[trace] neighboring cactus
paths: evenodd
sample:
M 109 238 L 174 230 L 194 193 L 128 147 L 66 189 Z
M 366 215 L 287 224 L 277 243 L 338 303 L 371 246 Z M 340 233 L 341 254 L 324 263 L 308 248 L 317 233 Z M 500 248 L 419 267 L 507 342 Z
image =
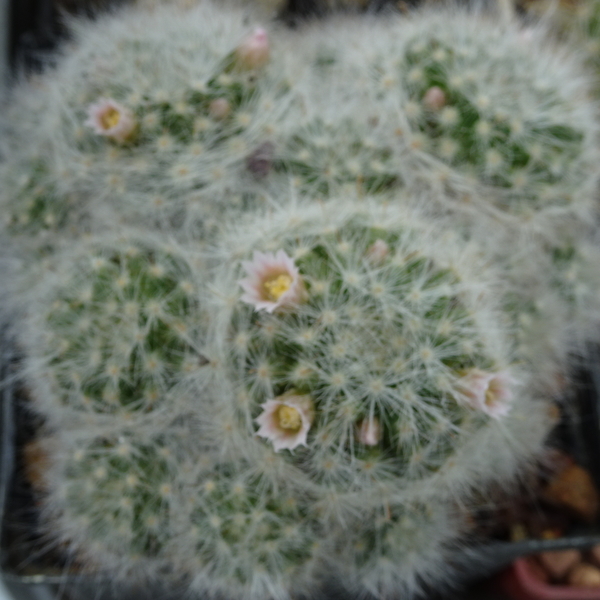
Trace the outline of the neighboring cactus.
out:
M 97 23 L 74 22 L 75 47 L 38 86 L 26 85 L 18 91 L 3 124 L 7 134 L 2 178 L 5 182 L 0 199 L 11 233 L 28 235 L 28 246 L 38 233 L 47 239 L 58 229 L 69 235 L 99 230 L 115 221 L 160 228 L 201 227 L 203 239 L 219 224 L 226 209 L 249 207 L 262 201 L 254 183 L 263 175 L 253 172 L 253 159 L 277 129 L 277 120 L 289 109 L 290 97 L 284 61 L 271 62 L 267 31 L 248 24 L 246 12 L 233 6 L 221 11 L 208 1 L 186 11 L 164 6 L 150 12 L 124 8 L 117 16 L 102 16 Z
M 594 82 L 596 96 L 598 95 L 597 72 L 600 67 L 600 2 L 596 0 L 576 0 L 572 2 L 535 2 L 527 5 L 526 9 L 542 23 L 556 34 L 561 42 L 568 41 L 581 55 L 587 66 L 597 73 Z
M 552 235 L 551 225 L 567 216 L 579 218 L 591 215 L 597 178 L 594 167 L 598 159 L 596 106 L 589 96 L 590 82 L 575 59 L 552 47 L 539 30 L 525 30 L 516 24 L 501 24 L 489 18 L 458 11 L 427 11 L 405 18 L 391 16 L 384 21 L 351 19 L 321 24 L 289 45 L 304 49 L 304 59 L 316 65 L 306 84 L 310 101 L 315 141 L 324 128 L 318 126 L 318 111 L 325 112 L 334 126 L 371 128 L 378 152 L 388 154 L 384 172 L 398 181 L 449 187 L 458 199 L 465 198 L 483 214 L 494 212 L 499 219 L 509 218 L 511 227 L 525 220 L 537 219 L 533 226 Z M 334 140 L 330 147 L 339 164 L 351 159 L 355 145 Z M 348 102 L 353 114 L 346 125 L 334 120 L 336 111 L 346 119 Z M 452 209 L 462 207 L 458 201 L 445 206 Z M 303 128 L 305 138 L 311 130 L 311 123 Z M 323 162 L 320 166 L 324 172 L 332 163 Z
M 569 351 L 582 352 L 583 323 L 593 323 L 598 311 L 590 300 L 597 292 L 597 277 L 588 281 L 588 301 L 568 304 L 551 289 L 557 266 L 552 259 L 553 249 L 569 245 L 575 239 L 587 245 L 595 223 L 598 150 L 597 141 L 598 124 L 596 103 L 591 99 L 591 79 L 573 56 L 552 46 L 541 29 L 525 29 L 516 23 L 500 24 L 485 16 L 447 10 L 379 21 L 351 19 L 318 25 L 289 43 L 291 52 L 300 47 L 314 67 L 304 83 L 308 115 L 277 147 L 274 163 L 293 172 L 297 186 L 326 201 L 333 184 L 353 183 L 359 191 L 376 192 L 395 187 L 432 189 L 426 200 L 449 215 L 448 226 L 483 244 L 491 260 L 503 271 L 507 287 L 512 293 L 510 313 L 523 313 L 525 321 L 538 319 L 529 309 L 538 302 L 541 316 L 557 327 L 533 327 L 531 338 L 520 328 L 520 355 L 534 370 L 549 364 L 550 355 L 557 368 L 565 371 Z M 579 332 L 574 333 L 568 321 L 578 322 Z M 548 378 L 540 368 L 540 385 Z
M 57 418 L 63 410 L 87 413 L 114 414 L 121 418 L 167 408 L 173 402 L 172 389 L 181 385 L 205 360 L 199 352 L 203 316 L 196 297 L 201 271 L 190 256 L 176 247 L 138 237 L 125 239 L 109 236 L 102 239 L 83 243 L 57 258 L 57 274 L 36 289 L 37 298 L 18 335 L 27 350 L 26 367 L 31 386 L 41 387 L 37 396 L 46 404 L 41 408 Z
M 463 455 L 464 447 L 480 436 L 489 438 L 477 453 L 478 477 L 486 479 L 501 470 L 491 434 L 498 421 L 511 428 L 511 405 L 529 404 L 522 375 L 501 332 L 508 324 L 500 309 L 502 291 L 480 272 L 476 255 L 435 240 L 435 228 L 423 225 L 409 212 L 378 206 L 371 201 L 354 204 L 338 199 L 330 205 L 289 208 L 248 223 L 222 242 L 223 254 L 217 255 L 216 296 L 218 314 L 205 350 L 223 379 L 230 380 L 235 391 L 230 399 L 240 418 L 241 436 L 256 433 L 290 462 L 290 477 L 298 470 L 318 485 L 334 486 L 339 493 L 368 493 L 374 483 L 387 486 L 397 498 L 421 498 L 434 489 L 438 499 L 445 490 L 458 494 L 474 474 L 470 455 Z M 536 408 L 532 429 L 537 429 L 545 421 Z M 435 489 L 424 484 L 429 480 L 439 481 Z M 495 463 L 493 470 L 484 457 Z

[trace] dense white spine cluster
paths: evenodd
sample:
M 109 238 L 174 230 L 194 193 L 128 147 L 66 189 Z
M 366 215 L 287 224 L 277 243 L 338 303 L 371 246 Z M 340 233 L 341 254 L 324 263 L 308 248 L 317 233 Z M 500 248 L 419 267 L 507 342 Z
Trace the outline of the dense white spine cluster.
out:
M 597 334 L 600 280 L 594 228 L 598 125 L 587 82 L 574 57 L 546 45 L 538 34 L 473 13 L 427 11 L 405 18 L 341 17 L 291 30 L 258 22 L 249 4 L 142 0 L 117 14 L 72 23 L 73 41 L 49 72 L 17 87 L 1 121 L 3 162 L 0 166 L 3 260 L 13 268 L 4 293 L 23 355 L 20 372 L 51 437 L 43 510 L 48 532 L 94 571 L 147 582 L 167 575 L 199 597 L 288 600 L 334 581 L 349 592 L 385 598 L 417 594 L 421 587 L 451 576 L 447 553 L 469 527 L 463 513 L 495 482 L 508 487 L 540 454 L 553 417 L 548 405 L 562 391 L 571 353 Z

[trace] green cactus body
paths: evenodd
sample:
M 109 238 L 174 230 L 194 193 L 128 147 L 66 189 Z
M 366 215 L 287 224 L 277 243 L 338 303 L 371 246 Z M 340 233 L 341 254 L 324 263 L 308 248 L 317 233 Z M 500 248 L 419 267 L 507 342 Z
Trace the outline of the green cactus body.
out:
M 234 7 L 221 11 L 208 1 L 192 9 L 172 11 L 167 5 L 150 12 L 123 9 L 118 16 L 105 16 L 92 25 L 83 21 L 72 24 L 75 46 L 38 85 L 25 85 L 17 91 L 6 123 L 8 161 L 3 166 L 3 180 L 13 183 L 3 188 L 0 203 L 6 211 L 10 234 L 32 236 L 50 230 L 70 235 L 101 231 L 116 220 L 136 227 L 142 222 L 155 229 L 194 230 L 197 238 L 207 239 L 219 226 L 225 214 L 262 203 L 265 190 L 258 185 L 269 166 L 256 161 L 256 154 L 266 147 L 293 101 L 285 61 L 272 61 L 254 67 L 241 62 L 238 49 L 252 33 L 245 11 Z M 103 111 L 102 105 L 112 101 L 112 112 Z
M 305 53 L 303 58 L 315 65 L 305 95 L 335 122 L 335 111 L 339 112 L 338 126 L 347 114 L 346 103 L 352 105 L 350 123 L 377 131 L 377 147 L 380 153 L 393 148 L 392 158 L 386 162 L 386 173 L 395 173 L 398 182 L 447 188 L 459 199 L 466 195 L 482 214 L 498 211 L 497 218 L 508 218 L 512 226 L 522 221 L 537 218 L 547 225 L 555 218 L 567 215 L 588 216 L 593 207 L 596 155 L 596 109 L 590 97 L 590 80 L 576 60 L 550 46 L 539 30 L 522 30 L 516 23 L 499 26 L 488 17 L 457 11 L 426 11 L 407 17 L 364 21 L 353 19 L 322 25 L 295 42 Z M 339 146 L 341 163 L 352 146 Z M 445 208 L 461 208 L 456 200 Z
M 239 403 L 239 394 L 232 399 L 247 436 L 257 431 L 298 470 L 319 485 L 332 485 L 340 492 L 363 492 L 377 482 L 390 486 L 400 496 L 423 493 L 420 483 L 446 469 L 464 443 L 509 411 L 510 388 L 517 385 L 517 377 L 499 331 L 507 324 L 494 308 L 494 292 L 479 280 L 475 283 L 465 262 L 453 263 L 446 253 L 437 254 L 430 242 L 433 233 L 410 215 L 375 207 L 370 203 L 354 205 L 337 201 L 336 208 L 304 207 L 299 214 L 283 208 L 267 225 L 256 222 L 245 227 L 255 234 L 235 234 L 245 242 L 231 240 L 231 255 L 247 260 L 230 261 L 233 276 L 239 277 L 247 294 L 229 287 L 218 292 L 226 301 L 213 342 L 224 355 L 217 361 L 229 365 L 223 372 L 245 395 L 245 402 Z M 275 266 L 264 281 L 243 279 L 244 269 L 251 275 L 285 253 L 298 273 Z M 490 381 L 478 407 L 470 383 L 484 372 Z M 296 301 L 280 307 L 272 300 L 287 284 Z M 263 296 L 264 306 L 248 297 L 249 286 Z M 292 290 L 299 279 L 303 290 Z
M 169 402 L 169 391 L 188 374 L 194 372 L 204 360 L 198 351 L 197 331 L 201 324 L 201 314 L 195 295 L 195 274 L 190 264 L 176 249 L 134 240 L 129 243 L 111 238 L 102 242 L 84 244 L 75 257 L 59 267 L 65 270 L 65 279 L 44 296 L 45 307 L 35 319 L 30 331 L 38 341 L 27 340 L 33 360 L 44 360 L 51 383 L 55 405 L 79 411 L 117 414 L 153 411 Z

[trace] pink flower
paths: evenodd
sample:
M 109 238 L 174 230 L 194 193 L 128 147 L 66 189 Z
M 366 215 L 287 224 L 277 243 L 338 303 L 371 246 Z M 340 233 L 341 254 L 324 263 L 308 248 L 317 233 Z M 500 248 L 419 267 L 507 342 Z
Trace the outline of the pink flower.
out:
M 270 55 L 270 46 L 267 31 L 261 28 L 258 28 L 240 44 L 235 51 L 235 55 L 238 66 L 248 69 L 255 69 L 264 65 L 269 61 Z
M 439 110 L 445 106 L 446 102 L 446 96 L 444 92 L 441 88 L 437 86 L 433 86 L 427 90 L 423 98 L 423 103 L 425 107 L 431 110 Z
M 256 310 L 265 310 L 271 313 L 280 308 L 300 303 L 305 298 L 305 288 L 298 269 L 292 260 L 282 249 L 275 254 L 255 251 L 252 261 L 245 261 L 241 264 L 249 276 L 238 282 L 245 292 L 242 297 L 242 301 L 254 305 Z
M 371 417 L 367 419 L 362 419 L 357 426 L 357 439 L 362 444 L 370 446 L 374 446 L 378 444 L 381 439 L 382 435 L 381 427 L 379 419 L 376 417 Z
M 517 382 L 506 370 L 495 374 L 477 369 L 472 369 L 458 381 L 461 392 L 466 396 L 473 407 L 495 418 L 499 418 L 507 414 L 510 410 L 513 397 L 512 389 Z
M 134 133 L 137 125 L 133 113 L 128 109 L 111 98 L 99 100 L 96 104 L 93 104 L 88 107 L 88 120 L 84 123 L 92 128 L 96 134 L 110 138 L 120 143 L 126 142 Z
M 370 262 L 375 265 L 380 265 L 383 263 L 390 253 L 390 249 L 388 244 L 382 239 L 378 239 L 366 250 L 366 256 L 369 261 Z
M 306 446 L 307 434 L 312 424 L 314 413 L 313 403 L 311 397 L 307 395 L 296 395 L 292 393 L 288 393 L 273 400 L 269 400 L 262 404 L 263 413 L 254 420 L 260 425 L 257 435 L 272 441 L 275 451 L 286 448 L 292 450 L 301 444 Z

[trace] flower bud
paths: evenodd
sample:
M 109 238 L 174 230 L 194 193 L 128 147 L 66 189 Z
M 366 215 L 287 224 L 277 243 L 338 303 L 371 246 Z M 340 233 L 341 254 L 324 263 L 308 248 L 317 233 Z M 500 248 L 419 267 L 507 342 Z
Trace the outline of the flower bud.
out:
M 235 53 L 237 65 L 242 68 L 249 69 L 253 69 L 260 68 L 268 62 L 270 55 L 270 46 L 267 31 L 261 28 L 258 28 L 238 46 Z
M 231 110 L 231 106 L 228 100 L 224 98 L 219 98 L 212 101 L 209 106 L 209 113 L 211 117 L 217 120 L 223 120 L 230 114 Z
M 446 102 L 446 95 L 442 89 L 437 86 L 433 86 L 427 90 L 423 98 L 423 103 L 425 107 L 431 110 L 435 111 L 439 110 L 445 106 Z
M 370 446 L 374 446 L 378 444 L 381 439 L 382 435 L 380 420 L 375 417 L 370 418 L 361 420 L 357 427 L 357 439 L 362 444 Z

